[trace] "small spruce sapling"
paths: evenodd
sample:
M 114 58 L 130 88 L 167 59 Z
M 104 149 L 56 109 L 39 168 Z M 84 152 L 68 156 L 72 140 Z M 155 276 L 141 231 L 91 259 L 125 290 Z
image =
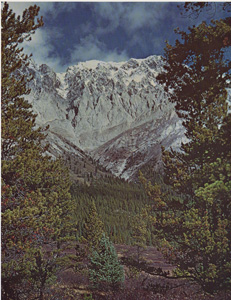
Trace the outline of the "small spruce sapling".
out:
M 92 252 L 90 257 L 89 274 L 89 278 L 94 287 L 105 289 L 109 287 L 114 289 L 119 287 L 124 281 L 124 271 L 122 266 L 119 261 L 115 248 L 109 239 L 104 233 L 100 242 L 99 241 L 98 249 Z

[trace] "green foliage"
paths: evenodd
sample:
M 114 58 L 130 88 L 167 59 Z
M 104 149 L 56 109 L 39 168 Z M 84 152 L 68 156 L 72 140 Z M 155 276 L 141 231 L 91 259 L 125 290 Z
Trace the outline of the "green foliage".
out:
M 46 154 L 47 146 L 43 146 L 45 137 L 40 127 L 36 129 L 35 120 L 36 116 L 31 110 L 31 105 L 21 96 L 30 93 L 26 86 L 29 79 L 24 77 L 20 69 L 28 64 L 28 58 L 19 47 L 19 44 L 26 40 L 30 40 L 30 36 L 38 28 L 43 25 L 42 18 L 35 22 L 35 18 L 40 10 L 36 5 L 25 10 L 21 18 L 16 17 L 6 2 L 2 8 L 2 84 L 1 89 L 2 105 L 2 209 L 2 296 L 6 299 L 23 299 L 28 298 L 32 295 L 36 295 L 42 299 L 45 287 L 53 278 L 57 268 L 62 241 L 66 240 L 71 233 L 71 227 L 70 218 L 71 206 L 69 190 L 70 185 L 68 172 L 62 166 L 61 161 L 53 161 Z M 43 244 L 50 245 L 49 252 Z
M 213 21 L 208 25 L 204 22 L 197 27 L 190 28 L 188 33 L 177 31 L 181 36 L 182 42 L 177 40 L 174 46 L 167 44 L 166 51 L 166 63 L 165 72 L 159 76 L 159 80 L 166 85 L 166 90 L 171 89 L 171 101 L 176 103 L 176 110 L 179 117 L 183 118 L 183 124 L 186 129 L 187 143 L 182 144 L 181 152 L 163 150 L 165 181 L 176 193 L 177 197 L 166 197 L 158 185 L 146 184 L 146 188 L 154 203 L 154 215 L 153 220 L 155 232 L 161 239 L 162 250 L 171 263 L 177 266 L 176 275 L 191 278 L 199 283 L 205 291 L 211 293 L 231 287 L 231 215 L 230 211 L 231 203 L 231 142 L 230 137 L 231 117 L 228 113 L 226 88 L 230 75 L 231 62 L 225 59 L 224 51 L 230 47 L 231 17 L 224 20 Z
M 120 265 L 116 251 L 113 245 L 109 240 L 104 234 L 98 246 L 98 249 L 93 252 L 90 257 L 89 274 L 90 281 L 92 282 L 95 287 L 99 287 L 104 289 L 109 287 L 114 288 L 119 287 L 124 281 L 124 271 L 122 266 Z
M 142 249 L 146 248 L 147 242 L 147 236 L 148 232 L 147 225 L 148 219 L 147 210 L 144 208 L 143 208 L 140 214 L 135 215 L 132 220 L 132 245 L 136 246 L 137 250 L 137 261 L 139 264 L 141 257 L 141 253 Z
M 136 266 L 130 265 L 126 266 L 127 268 L 126 272 L 126 276 L 131 279 L 138 279 L 141 274 L 141 270 L 139 270 Z
M 22 49 L 18 48 L 18 44 L 30 39 L 30 35 L 39 27 L 43 25 L 42 19 L 39 19 L 37 24 L 35 24 L 34 19 L 38 15 L 39 9 L 37 6 L 31 7 L 25 11 L 21 21 L 20 17 L 16 18 L 14 13 L 9 8 L 8 4 L 5 3 L 2 9 L 1 23 L 2 27 L 2 42 L 1 47 L 2 71 L 1 76 L 2 84 L 1 88 L 2 104 L 2 160 L 8 160 L 14 156 L 17 153 L 30 149 L 31 145 L 40 147 L 40 141 L 44 138 L 40 129 L 31 131 L 33 130 L 30 129 L 35 127 L 35 115 L 30 111 L 31 105 L 22 98 L 21 96 L 30 92 L 26 87 L 27 79 L 23 76 L 18 74 L 20 68 L 27 64 L 28 56 L 22 54 Z
M 105 178 L 95 181 L 90 185 L 73 185 L 71 188 L 71 192 L 74 203 L 75 201 L 76 208 L 74 211 L 74 221 L 77 222 L 77 238 L 84 236 L 85 228 L 85 224 L 88 218 L 92 201 L 94 201 L 96 206 L 97 211 L 103 222 L 105 231 L 110 238 L 115 243 L 121 243 L 132 244 L 132 233 L 131 224 L 133 216 L 140 212 L 145 205 L 148 204 L 148 198 L 143 188 L 139 184 L 129 183 L 117 178 Z
M 87 295 L 85 294 L 83 299 L 86 300 L 94 300 L 92 294 Z
M 100 241 L 104 232 L 104 225 L 99 216 L 98 215 L 95 204 L 94 200 L 91 205 L 89 210 L 89 214 L 87 218 L 87 220 L 85 224 L 85 228 L 84 235 L 83 235 L 86 240 L 88 247 L 89 250 L 92 251 L 98 248 L 99 241 Z

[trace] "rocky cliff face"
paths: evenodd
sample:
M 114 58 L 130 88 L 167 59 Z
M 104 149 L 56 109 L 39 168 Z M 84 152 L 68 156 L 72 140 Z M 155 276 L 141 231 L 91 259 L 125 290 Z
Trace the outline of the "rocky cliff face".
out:
M 57 74 L 45 65 L 37 66 L 32 62 L 29 67 L 29 71 L 35 76 L 30 84 L 31 94 L 25 97 L 32 103 L 34 111 L 38 114 L 37 123 L 41 126 L 50 125 L 48 139 L 51 145 L 51 153 L 58 155 L 65 151 L 81 156 L 81 150 L 96 160 L 114 174 L 126 179 L 131 179 L 139 168 L 154 158 L 159 162 L 161 145 L 168 147 L 179 148 L 181 142 L 185 139 L 182 125 L 174 110 L 174 106 L 168 100 L 168 96 L 156 80 L 156 76 L 162 69 L 162 60 L 160 56 L 151 56 L 145 59 L 131 59 L 127 62 L 117 63 L 108 63 L 97 61 L 84 62 L 68 68 L 65 73 Z

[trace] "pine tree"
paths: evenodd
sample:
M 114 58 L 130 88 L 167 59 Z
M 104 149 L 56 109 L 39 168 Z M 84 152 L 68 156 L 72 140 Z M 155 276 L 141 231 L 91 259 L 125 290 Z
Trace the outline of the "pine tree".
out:
M 99 216 L 97 212 L 94 200 L 93 200 L 90 207 L 89 212 L 89 216 L 88 214 L 87 220 L 85 224 L 85 232 L 84 237 L 86 240 L 88 247 L 89 251 L 94 251 L 92 250 L 97 249 L 99 241 L 100 241 L 104 232 L 104 225 Z
M 231 12 L 231 3 L 229 2 L 186 2 L 179 5 L 178 4 L 179 9 L 180 7 L 181 13 L 184 17 L 196 18 L 205 10 L 209 15 L 213 15 L 214 18 L 214 16 L 219 9 L 221 9 L 228 12 Z
M 44 250 L 44 244 L 52 244 L 52 250 L 49 254 L 49 260 L 57 267 L 57 258 L 61 243 L 71 232 L 70 214 L 71 208 L 69 189 L 70 184 L 68 172 L 63 167 L 60 161 L 54 161 L 46 154 L 47 146 L 43 146 L 45 137 L 41 128 L 36 128 L 36 116 L 31 110 L 31 105 L 23 98 L 23 94 L 28 94 L 27 83 L 29 79 L 23 75 L 22 70 L 29 63 L 28 56 L 23 54 L 23 49 L 19 48 L 19 44 L 26 40 L 30 40 L 30 35 L 34 33 L 36 29 L 43 25 L 42 18 L 38 19 L 36 24 L 35 19 L 40 9 L 35 4 L 24 11 L 22 17 L 16 16 L 5 2 L 2 8 L 2 84 L 1 88 L 2 98 L 2 204 L 2 295 L 3 299 L 25 299 L 31 294 L 43 299 L 46 285 L 55 273 L 40 268 L 39 259 L 42 264 L 47 265 L 47 256 Z M 46 272 L 45 281 L 43 271 Z M 39 276 L 35 275 L 40 272 Z
M 136 215 L 132 218 L 132 245 L 136 246 L 137 252 L 137 260 L 138 264 L 140 263 L 141 255 L 141 251 L 146 248 L 147 244 L 147 210 L 144 208 L 143 208 L 141 213 Z
M 178 197 L 160 197 L 163 203 L 155 213 L 155 220 L 154 225 L 163 241 L 164 253 L 173 264 L 178 266 L 176 275 L 190 278 L 199 283 L 206 292 L 213 293 L 220 290 L 231 288 L 231 215 L 230 211 L 231 201 L 231 142 L 230 137 L 231 119 L 227 105 L 227 83 L 230 78 L 230 72 L 231 62 L 225 59 L 225 50 L 230 47 L 231 17 L 224 20 L 213 21 L 208 25 L 204 22 L 197 27 L 189 28 L 189 33 L 177 31 L 181 34 L 182 42 L 177 40 L 174 46 L 167 44 L 166 51 L 166 61 L 165 72 L 159 76 L 159 80 L 166 85 L 166 90 L 170 89 L 170 100 L 175 103 L 178 116 L 182 118 L 188 139 L 187 143 L 182 144 L 181 152 L 163 150 L 163 156 L 165 176 L 165 182 L 177 193 Z M 151 187 L 150 193 L 155 201 L 154 191 Z
M 101 239 L 98 246 L 97 250 L 93 251 L 90 257 L 89 273 L 89 277 L 94 286 L 99 288 L 106 289 L 109 287 L 116 288 L 120 286 L 124 281 L 124 271 L 122 266 L 120 265 L 116 251 L 113 245 L 109 240 L 104 234 Z

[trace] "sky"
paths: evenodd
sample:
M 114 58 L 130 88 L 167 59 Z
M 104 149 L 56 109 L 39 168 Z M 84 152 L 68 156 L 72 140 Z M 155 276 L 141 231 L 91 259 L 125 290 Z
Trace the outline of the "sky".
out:
M 172 45 L 179 36 L 174 33 L 174 28 L 179 27 L 182 31 L 187 31 L 188 26 L 199 25 L 203 20 L 210 22 L 212 18 L 217 19 L 227 16 L 220 8 L 221 2 L 211 3 L 210 10 L 204 10 L 203 14 L 196 18 L 192 16 L 181 15 L 178 6 L 183 4 L 183 2 L 72 2 L 17 2 L 7 1 L 12 9 L 17 15 L 21 15 L 24 9 L 35 4 L 40 7 L 40 16 L 43 16 L 44 26 L 38 29 L 32 37 L 32 41 L 23 44 L 24 52 L 28 54 L 32 53 L 34 61 L 39 65 L 44 63 L 48 65 L 56 72 L 64 72 L 69 66 L 74 65 L 81 61 L 93 60 L 112 61 L 118 62 L 127 60 L 131 58 L 145 58 L 151 55 L 164 55 L 165 41 L 168 40 Z

